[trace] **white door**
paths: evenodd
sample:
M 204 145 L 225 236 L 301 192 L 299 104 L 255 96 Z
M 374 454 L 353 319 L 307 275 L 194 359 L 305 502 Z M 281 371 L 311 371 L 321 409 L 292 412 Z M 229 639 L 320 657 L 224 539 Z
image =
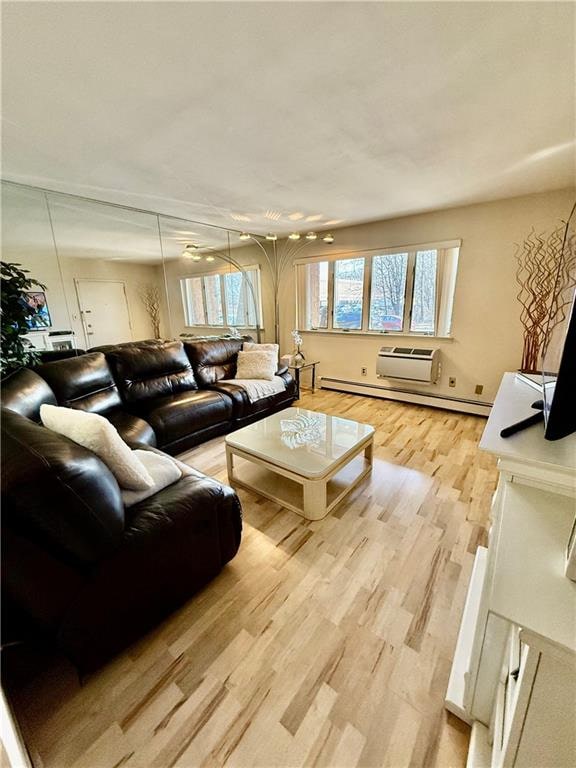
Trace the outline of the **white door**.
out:
M 76 279 L 76 285 L 87 348 L 108 344 L 122 343 L 132 340 L 132 332 L 124 283 L 118 281 Z

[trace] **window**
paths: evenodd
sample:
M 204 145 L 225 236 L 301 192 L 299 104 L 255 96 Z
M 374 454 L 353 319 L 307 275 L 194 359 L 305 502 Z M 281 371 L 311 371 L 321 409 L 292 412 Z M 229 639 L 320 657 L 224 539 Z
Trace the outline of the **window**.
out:
M 183 306 L 186 326 L 203 326 L 253 328 L 257 326 L 257 318 L 261 318 L 261 305 L 259 272 L 257 267 L 249 267 L 243 272 L 219 272 L 180 279 Z
M 386 250 L 374 254 L 318 261 L 303 260 L 297 264 L 299 325 L 302 330 L 327 330 L 339 332 L 353 331 L 371 333 L 446 335 L 450 334 L 452 306 L 460 242 L 452 242 Z
M 403 330 L 408 253 L 399 253 L 374 256 L 371 260 L 371 290 L 370 299 L 369 330 L 380 331 L 386 330 L 399 332 Z
M 334 262 L 334 295 L 333 328 L 361 329 L 362 325 L 363 292 L 364 276 L 364 259 L 347 259 Z
M 417 332 L 435 333 L 436 286 L 437 266 L 437 250 L 427 250 L 416 252 L 415 262 L 410 331 Z
M 310 327 L 319 329 L 328 327 L 328 262 L 316 262 L 306 265 L 307 275 L 306 282 L 308 287 L 307 296 L 307 309 L 306 313 L 310 323 Z

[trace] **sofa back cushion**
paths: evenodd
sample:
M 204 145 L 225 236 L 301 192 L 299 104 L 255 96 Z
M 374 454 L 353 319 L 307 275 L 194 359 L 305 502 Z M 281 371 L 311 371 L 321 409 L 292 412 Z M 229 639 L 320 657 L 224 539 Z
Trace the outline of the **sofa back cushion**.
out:
M 35 368 L 39 375 L 49 384 L 55 395 L 58 403 L 61 406 L 103 415 L 121 405 L 121 399 L 104 354 L 96 352 L 82 355 L 62 360 L 45 363 Z
M 69 561 L 90 563 L 95 562 L 112 552 L 121 542 L 124 529 L 124 510 L 119 487 L 111 472 L 94 454 L 63 436 L 34 423 L 21 415 L 3 408 L 1 421 L 2 437 L 2 508 L 4 525 Z
M 31 369 L 23 368 L 12 374 L 2 381 L 1 394 L 1 401 L 2 407 L 19 414 L 35 422 L 40 423 L 40 405 L 45 404 L 57 405 L 56 397 L 47 382 Z
M 202 387 L 208 387 L 223 379 L 230 379 L 235 378 L 238 353 L 242 349 L 243 340 L 227 339 L 225 340 L 210 340 L 194 342 L 185 342 L 185 348 L 193 368 L 197 383 Z
M 182 343 L 177 340 L 156 345 L 133 346 L 115 349 L 106 355 L 123 399 L 128 405 L 137 406 L 149 400 L 198 388 L 190 361 L 187 356 Z
M 165 343 L 165 341 L 161 339 L 146 339 L 144 340 L 134 341 L 115 344 L 109 344 L 92 347 L 87 351 L 92 352 L 101 352 L 105 354 L 112 351 L 133 347 L 150 346 L 159 346 Z

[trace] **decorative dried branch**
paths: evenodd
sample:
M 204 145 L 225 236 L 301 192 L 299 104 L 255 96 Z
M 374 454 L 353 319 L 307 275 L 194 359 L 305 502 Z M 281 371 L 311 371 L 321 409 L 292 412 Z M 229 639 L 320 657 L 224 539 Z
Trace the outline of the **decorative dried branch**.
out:
M 565 319 L 567 308 L 570 302 L 569 292 L 576 284 L 576 234 L 567 232 L 567 223 L 563 223 L 549 234 L 544 233 L 538 234 L 532 229 L 525 241 L 520 245 L 516 245 L 515 257 L 517 261 L 516 279 L 520 288 L 517 297 L 521 305 L 520 319 L 524 328 L 524 340 L 521 370 L 525 372 L 537 372 L 545 343 L 554 327 Z
M 151 320 L 154 338 L 160 338 L 160 293 L 159 288 L 151 284 L 146 284 L 139 287 L 139 296 L 143 304 L 145 309 Z

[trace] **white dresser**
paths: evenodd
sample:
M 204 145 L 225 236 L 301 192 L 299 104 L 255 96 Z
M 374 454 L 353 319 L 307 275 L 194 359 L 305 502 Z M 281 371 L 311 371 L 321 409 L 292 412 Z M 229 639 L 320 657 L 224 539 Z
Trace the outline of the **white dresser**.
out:
M 461 625 L 446 698 L 446 708 L 473 726 L 467 768 L 511 766 L 527 768 L 576 767 L 576 584 L 564 575 L 566 545 L 576 512 L 576 434 L 555 442 L 545 441 L 543 425 L 537 425 L 504 440 L 499 435 L 501 429 L 531 414 L 530 404 L 538 399 L 538 392 L 508 373 L 504 377 L 480 444 L 481 449 L 497 456 L 500 475 L 492 509 L 492 523 L 488 549 L 478 548 Z

